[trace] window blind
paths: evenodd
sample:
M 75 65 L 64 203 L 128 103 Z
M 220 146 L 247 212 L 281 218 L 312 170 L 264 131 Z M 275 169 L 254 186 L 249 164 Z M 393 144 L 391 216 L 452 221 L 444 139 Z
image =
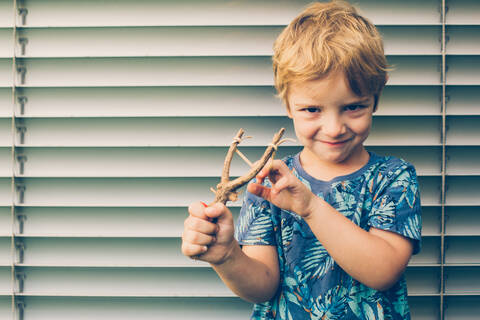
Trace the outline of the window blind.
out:
M 180 254 L 180 237 L 190 201 L 214 199 L 208 188 L 217 184 L 227 146 L 240 126 L 255 138 L 243 143 L 242 152 L 257 160 L 274 132 L 281 126 L 287 127 L 287 136 L 294 137 L 294 130 L 279 101 L 274 96 L 271 62 L 272 44 L 279 31 L 310 1 L 132 0 L 81 1 L 69 0 L 0 0 L 0 318 L 20 320 L 93 319 L 247 319 L 252 306 L 233 295 L 205 263 L 191 261 Z M 480 2 L 473 0 L 378 1 L 359 0 L 354 3 L 377 25 L 384 38 L 388 62 L 395 67 L 375 115 L 373 131 L 366 144 L 371 151 L 402 157 L 416 165 L 422 195 L 423 217 L 423 252 L 413 258 L 406 271 L 413 319 L 476 319 L 480 309 L 480 213 L 480 138 L 480 40 Z M 241 175 L 247 168 L 241 160 L 233 161 L 232 176 Z M 279 157 L 298 151 L 300 147 L 292 142 L 282 147 Z M 230 205 L 235 215 L 239 213 L 240 201 Z

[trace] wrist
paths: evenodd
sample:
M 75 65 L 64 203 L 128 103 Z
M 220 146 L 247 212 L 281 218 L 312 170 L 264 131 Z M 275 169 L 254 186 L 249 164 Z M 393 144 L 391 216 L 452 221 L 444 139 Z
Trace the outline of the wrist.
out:
M 234 238 L 233 240 L 227 249 L 225 254 L 222 258 L 215 262 L 210 262 L 210 264 L 214 267 L 221 267 L 226 265 L 233 264 L 236 256 L 241 249 L 238 243 Z
M 316 209 L 317 211 L 320 206 L 320 203 L 319 203 L 322 199 L 312 193 L 305 211 L 303 216 L 302 214 L 303 219 L 307 222 L 312 219 L 315 215 Z

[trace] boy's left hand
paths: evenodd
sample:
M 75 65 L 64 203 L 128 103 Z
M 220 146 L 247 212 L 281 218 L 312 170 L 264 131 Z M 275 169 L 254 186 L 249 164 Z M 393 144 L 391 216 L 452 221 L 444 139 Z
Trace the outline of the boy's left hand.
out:
M 293 174 L 283 161 L 279 160 L 275 160 L 269 163 L 256 175 L 257 182 L 248 184 L 247 191 L 253 194 L 263 198 L 278 207 L 282 209 L 294 212 L 305 218 L 312 212 L 311 207 L 314 202 L 315 195 L 296 177 Z M 273 187 L 269 188 L 262 185 L 262 184 L 267 175 Z

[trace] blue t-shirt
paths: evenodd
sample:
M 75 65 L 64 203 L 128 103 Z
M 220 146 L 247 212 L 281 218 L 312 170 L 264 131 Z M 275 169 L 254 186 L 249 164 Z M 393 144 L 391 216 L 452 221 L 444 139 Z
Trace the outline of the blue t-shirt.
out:
M 308 225 L 299 215 L 279 208 L 259 197 L 247 193 L 243 205 L 236 227 L 235 236 L 240 245 L 269 245 L 276 246 L 279 260 L 280 274 L 280 284 L 277 293 L 270 301 L 255 305 L 251 319 L 369 319 L 388 319 L 401 320 L 410 319 L 406 282 L 403 275 L 391 288 L 385 291 L 379 291 L 368 287 L 357 281 L 339 267 L 315 236 Z M 302 169 L 298 154 L 288 157 L 284 161 L 294 174 L 315 194 L 322 198 L 338 211 L 363 229 L 367 230 L 372 227 L 397 233 L 411 239 L 414 244 L 414 255 L 420 251 L 421 230 L 420 201 L 416 173 L 413 165 L 394 157 L 385 157 L 370 153 L 369 161 L 363 168 L 349 175 L 337 177 L 328 182 L 315 179 Z

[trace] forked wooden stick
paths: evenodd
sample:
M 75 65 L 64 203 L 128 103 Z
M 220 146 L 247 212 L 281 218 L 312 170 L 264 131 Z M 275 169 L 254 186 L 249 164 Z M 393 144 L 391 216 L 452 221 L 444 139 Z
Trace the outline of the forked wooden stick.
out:
M 228 201 L 235 201 L 238 197 L 237 190 L 256 176 L 266 164 L 275 152 L 279 144 L 285 141 L 281 139 L 286 129 L 282 128 L 274 135 L 272 142 L 267 147 L 263 155 L 260 160 L 253 164 L 247 174 L 230 181 L 229 173 L 232 159 L 234 154 L 237 150 L 237 146 L 241 141 L 244 133 L 244 129 L 240 129 L 231 144 L 226 156 L 222 173 L 221 181 L 217 186 L 217 190 L 214 190 L 215 194 L 215 198 L 214 202 L 219 202 L 224 204 Z

